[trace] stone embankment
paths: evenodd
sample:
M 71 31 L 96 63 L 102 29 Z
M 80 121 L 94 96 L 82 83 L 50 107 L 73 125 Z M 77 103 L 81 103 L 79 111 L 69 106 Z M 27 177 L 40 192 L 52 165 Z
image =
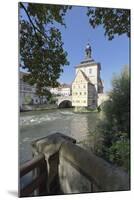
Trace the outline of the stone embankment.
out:
M 21 109 L 19 110 L 23 112 L 24 111 L 39 111 L 43 110 L 56 109 L 57 107 L 57 105 L 55 104 L 46 104 L 40 105 L 36 104 L 38 105 L 22 105 Z

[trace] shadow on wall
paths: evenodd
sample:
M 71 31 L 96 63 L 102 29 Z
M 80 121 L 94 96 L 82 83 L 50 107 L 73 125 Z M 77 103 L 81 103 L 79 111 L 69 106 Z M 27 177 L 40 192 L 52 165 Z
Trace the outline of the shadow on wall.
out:
M 9 194 L 15 197 L 18 197 L 18 192 L 14 190 L 10 191 L 8 191 Z

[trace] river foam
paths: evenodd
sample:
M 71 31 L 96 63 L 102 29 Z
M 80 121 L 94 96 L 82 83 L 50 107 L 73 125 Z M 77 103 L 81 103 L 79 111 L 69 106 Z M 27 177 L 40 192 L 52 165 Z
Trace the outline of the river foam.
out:
M 20 116 L 20 126 L 24 126 L 22 127 L 29 125 L 33 125 L 40 124 L 42 123 L 55 121 L 56 119 L 60 120 L 58 119 L 63 119 L 68 117 L 73 116 L 74 113 L 69 111 L 57 111 L 59 112 L 51 113 L 44 113 L 37 115 L 28 115 L 28 112 L 27 115 Z

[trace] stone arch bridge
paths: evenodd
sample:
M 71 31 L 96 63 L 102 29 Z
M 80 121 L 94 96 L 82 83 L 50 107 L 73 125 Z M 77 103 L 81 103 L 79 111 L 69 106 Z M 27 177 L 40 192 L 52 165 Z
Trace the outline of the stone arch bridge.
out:
M 57 98 L 57 103 L 58 107 L 62 107 L 60 108 L 65 107 L 72 107 L 72 96 L 60 96 L 58 97 Z
M 67 107 L 72 107 L 72 96 L 60 96 L 58 97 L 57 98 L 57 103 L 58 107 L 62 107 L 60 108 Z M 100 94 L 98 94 L 98 106 L 100 106 L 106 101 L 109 99 L 108 95 L 104 93 Z

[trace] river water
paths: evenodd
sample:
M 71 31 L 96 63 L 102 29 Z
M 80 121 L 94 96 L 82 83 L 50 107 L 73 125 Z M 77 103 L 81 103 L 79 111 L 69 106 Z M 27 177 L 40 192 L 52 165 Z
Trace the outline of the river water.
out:
M 34 139 L 42 137 L 47 136 L 56 132 L 59 132 L 72 137 L 76 139 L 78 144 L 83 144 L 82 141 L 86 141 L 87 139 L 89 140 L 91 134 L 95 129 L 99 114 L 97 113 L 74 113 L 72 109 L 52 109 L 54 110 L 37 111 L 33 111 L 20 113 L 20 125 L 19 144 L 19 148 L 20 162 L 22 163 L 26 161 L 27 160 L 31 159 L 32 155 L 30 143 Z

